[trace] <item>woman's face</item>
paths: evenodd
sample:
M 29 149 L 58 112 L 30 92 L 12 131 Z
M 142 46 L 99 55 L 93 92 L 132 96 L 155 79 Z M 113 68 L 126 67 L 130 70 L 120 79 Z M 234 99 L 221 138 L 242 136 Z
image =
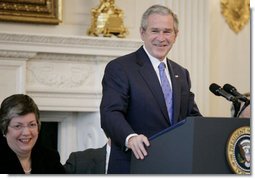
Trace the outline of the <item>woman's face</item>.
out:
M 38 138 L 39 130 L 35 115 L 34 113 L 29 113 L 27 114 L 22 116 L 18 116 L 11 119 L 6 135 L 7 142 L 10 148 L 19 156 L 26 155 L 30 154 L 32 149 L 36 142 Z

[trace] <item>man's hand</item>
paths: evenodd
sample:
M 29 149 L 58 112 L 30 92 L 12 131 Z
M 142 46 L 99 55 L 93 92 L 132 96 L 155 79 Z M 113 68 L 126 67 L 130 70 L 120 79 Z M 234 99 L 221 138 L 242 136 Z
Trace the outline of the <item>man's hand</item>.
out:
M 145 148 L 145 146 L 149 147 L 150 144 L 148 138 L 146 136 L 142 135 L 138 135 L 131 137 L 128 141 L 128 148 L 130 148 L 133 152 L 136 158 L 139 159 L 144 159 L 145 156 L 147 156 L 147 152 Z

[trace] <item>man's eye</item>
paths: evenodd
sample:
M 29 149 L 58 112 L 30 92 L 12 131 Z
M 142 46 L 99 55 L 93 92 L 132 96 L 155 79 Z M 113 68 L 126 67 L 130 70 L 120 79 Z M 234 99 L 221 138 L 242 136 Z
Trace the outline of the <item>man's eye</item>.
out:
M 160 31 L 156 30 L 153 30 L 150 32 L 154 33 L 158 33 Z
M 174 32 L 170 30 L 168 31 L 164 31 L 164 33 L 168 34 L 172 34 Z

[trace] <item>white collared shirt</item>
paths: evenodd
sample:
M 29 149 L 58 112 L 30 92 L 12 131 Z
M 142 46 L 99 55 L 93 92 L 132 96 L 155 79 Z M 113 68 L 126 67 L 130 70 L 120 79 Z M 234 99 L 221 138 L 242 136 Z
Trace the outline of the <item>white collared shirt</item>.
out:
M 109 143 L 107 141 L 106 148 L 106 161 L 105 170 L 105 174 L 107 174 L 109 162 L 110 153 L 111 147 Z
M 161 61 L 158 59 L 150 55 L 144 46 L 143 47 L 144 49 L 149 58 L 156 73 L 160 83 L 161 83 L 159 72 L 159 71 L 158 67 L 161 62 L 164 62 L 166 67 L 165 69 L 166 75 L 170 84 L 171 89 L 172 87 L 172 85 L 170 75 L 168 68 L 166 56 L 163 61 Z

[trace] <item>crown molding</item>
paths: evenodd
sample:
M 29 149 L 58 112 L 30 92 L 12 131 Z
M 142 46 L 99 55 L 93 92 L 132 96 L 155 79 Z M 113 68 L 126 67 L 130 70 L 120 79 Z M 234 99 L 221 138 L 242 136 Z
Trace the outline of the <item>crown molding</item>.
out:
M 0 32 L 0 50 L 15 50 L 19 51 L 42 52 L 58 53 L 73 54 L 100 55 L 117 56 L 123 55 L 131 52 L 138 48 L 142 45 L 142 41 L 131 39 L 110 38 L 102 37 L 78 36 L 63 36 L 35 34 L 22 34 L 14 33 Z

